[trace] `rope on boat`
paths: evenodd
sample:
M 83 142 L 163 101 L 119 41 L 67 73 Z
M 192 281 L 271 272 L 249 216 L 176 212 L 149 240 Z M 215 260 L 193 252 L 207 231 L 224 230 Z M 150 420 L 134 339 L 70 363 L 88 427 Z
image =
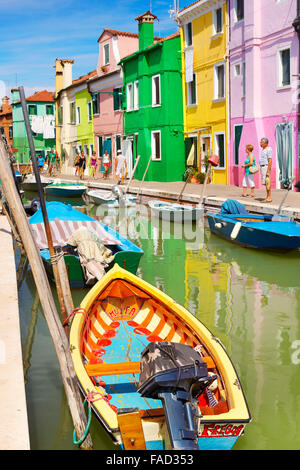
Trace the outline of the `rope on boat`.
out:
M 57 264 L 60 259 L 64 257 L 64 252 L 62 251 L 60 252 L 53 254 L 55 255 L 50 256 L 50 260 L 52 265 Z
M 83 308 L 79 307 L 74 309 L 73 309 L 69 315 L 64 321 L 62 325 L 64 327 L 66 326 L 68 322 L 71 317 L 78 313 L 81 313 L 86 316 L 87 314 L 86 310 Z
M 73 437 L 73 443 L 76 445 L 81 445 L 84 441 L 88 435 L 91 423 L 92 413 L 91 407 L 91 403 L 99 399 L 104 398 L 101 396 L 95 399 L 95 395 L 101 395 L 100 392 L 89 392 L 86 397 L 83 403 L 83 408 L 87 402 L 88 404 L 88 416 L 87 425 L 85 430 L 81 438 L 77 440 L 75 439 L 77 438 L 76 434 L 76 430 L 74 428 Z

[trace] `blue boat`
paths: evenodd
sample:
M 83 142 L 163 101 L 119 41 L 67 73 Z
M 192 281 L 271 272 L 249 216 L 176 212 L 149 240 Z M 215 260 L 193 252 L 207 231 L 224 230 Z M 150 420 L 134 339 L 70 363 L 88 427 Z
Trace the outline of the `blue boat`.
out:
M 110 227 L 105 225 L 93 218 L 77 210 L 73 209 L 70 204 L 67 205 L 56 201 L 46 203 L 46 208 L 53 238 L 53 244 L 62 246 L 64 250 L 64 256 L 69 276 L 70 288 L 82 288 L 86 286 L 86 280 L 85 273 L 81 264 L 79 255 L 71 247 L 67 245 L 67 241 L 74 230 L 84 226 L 95 231 L 101 232 L 101 236 L 103 243 L 113 254 L 113 260 L 105 270 L 107 271 L 116 263 L 132 273 L 135 274 L 144 251 L 129 240 L 122 236 Z M 50 255 L 45 235 L 42 212 L 40 208 L 36 213 L 29 218 L 29 222 L 32 227 L 36 242 L 39 249 L 49 278 L 54 281 L 53 271 L 52 269 Z
M 219 236 L 232 242 L 245 247 L 268 250 L 281 251 L 290 251 L 300 248 L 300 224 L 295 222 L 292 217 L 287 217 L 281 214 L 277 214 L 273 216 L 268 214 L 256 215 L 248 213 L 243 205 L 233 200 L 227 200 L 222 206 L 220 213 L 214 214 L 208 213 L 207 216 L 209 225 L 211 232 Z

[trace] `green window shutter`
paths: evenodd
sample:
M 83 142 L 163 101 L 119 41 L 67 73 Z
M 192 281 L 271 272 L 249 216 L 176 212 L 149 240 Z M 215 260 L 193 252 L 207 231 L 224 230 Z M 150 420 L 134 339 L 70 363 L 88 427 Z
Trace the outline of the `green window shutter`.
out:
M 88 120 L 89 122 L 92 121 L 92 103 L 90 102 L 88 102 Z
M 54 113 L 53 109 L 53 105 L 46 105 L 46 115 L 53 115 Z
M 119 89 L 122 91 L 122 95 L 121 108 L 122 110 L 126 110 L 127 108 L 127 99 L 126 90 L 126 86 L 125 86 L 123 87 L 121 88 L 123 89 Z
M 92 100 L 93 115 L 101 113 L 100 112 L 100 94 L 94 94 Z
M 117 88 L 113 90 L 113 96 L 114 106 L 114 110 L 118 110 L 122 109 L 122 88 Z
M 234 153 L 235 161 L 235 165 L 239 165 L 239 149 L 240 143 L 243 127 L 243 125 L 236 125 L 235 128 L 235 155 Z
M 31 115 L 37 115 L 37 106 L 35 105 L 28 105 L 28 114 Z
M 73 125 L 74 124 L 76 120 L 75 111 L 75 102 L 71 102 L 73 103 L 70 103 L 70 121 Z
M 59 106 L 58 109 L 57 117 L 58 121 L 58 124 L 61 125 L 63 124 L 63 115 L 62 106 Z

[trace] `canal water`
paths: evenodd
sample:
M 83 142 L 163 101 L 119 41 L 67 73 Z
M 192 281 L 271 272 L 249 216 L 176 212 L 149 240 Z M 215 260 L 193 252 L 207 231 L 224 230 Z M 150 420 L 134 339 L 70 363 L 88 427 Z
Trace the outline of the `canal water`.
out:
M 245 433 L 238 441 L 234 449 L 243 450 L 256 450 L 299 449 L 300 402 L 300 251 L 289 254 L 266 253 L 238 247 L 211 234 L 206 221 L 191 225 L 165 224 L 150 216 L 145 205 L 140 207 L 139 218 L 134 209 L 126 215 L 126 219 L 115 210 L 103 213 L 95 206 L 84 206 L 80 201 L 80 209 L 128 234 L 129 238 L 145 250 L 136 274 L 164 291 L 200 319 L 223 343 L 236 368 L 246 395 L 253 421 L 246 426 Z M 22 341 L 31 448 L 35 450 L 50 449 L 77 449 L 73 444 L 73 427 L 65 396 L 56 355 L 44 316 L 41 308 L 30 268 L 26 263 L 20 266 L 20 254 L 16 252 Z M 91 434 L 95 449 L 116 449 L 93 415 L 91 427 Z M 88 290 L 72 290 L 75 307 L 79 305 Z M 79 205 L 79 201 L 72 200 L 72 205 Z M 55 289 L 52 284 L 53 293 L 56 299 Z

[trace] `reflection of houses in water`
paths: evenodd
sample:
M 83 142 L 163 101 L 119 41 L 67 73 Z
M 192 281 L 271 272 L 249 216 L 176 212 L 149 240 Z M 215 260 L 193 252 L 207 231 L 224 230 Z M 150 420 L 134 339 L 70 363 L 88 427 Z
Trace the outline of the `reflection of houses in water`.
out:
M 204 247 L 203 250 L 197 252 L 187 251 L 186 264 L 185 268 L 186 300 L 185 307 L 198 318 L 209 328 L 213 330 L 217 327 L 220 331 L 225 333 L 226 327 L 226 317 L 228 309 L 229 301 L 228 283 L 229 279 L 229 268 L 228 264 L 217 260 L 218 259 Z

